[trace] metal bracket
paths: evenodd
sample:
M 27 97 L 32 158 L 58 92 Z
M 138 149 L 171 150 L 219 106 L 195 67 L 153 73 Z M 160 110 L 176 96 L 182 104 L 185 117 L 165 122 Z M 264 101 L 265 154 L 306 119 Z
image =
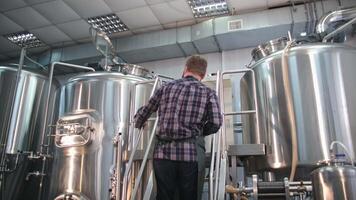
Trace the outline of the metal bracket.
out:
M 239 145 L 230 145 L 228 149 L 228 155 L 231 156 L 245 157 L 250 156 L 262 156 L 266 155 L 266 145 L 264 144 L 241 144 Z
M 31 176 L 39 177 L 43 177 L 47 175 L 44 173 L 42 173 L 38 171 L 33 171 L 35 172 L 29 172 L 26 177 L 25 180 L 28 181 L 29 180 Z
M 290 190 L 288 178 L 284 178 L 285 193 L 285 198 L 286 200 L 290 200 Z
M 252 196 L 253 200 L 258 200 L 258 175 L 252 175 L 253 187 L 253 191 Z

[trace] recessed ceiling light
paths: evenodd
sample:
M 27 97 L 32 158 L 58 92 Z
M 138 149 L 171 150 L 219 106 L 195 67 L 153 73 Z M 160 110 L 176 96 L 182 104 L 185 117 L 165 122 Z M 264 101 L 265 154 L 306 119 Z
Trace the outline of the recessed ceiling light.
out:
M 111 14 L 107 15 L 99 16 L 88 18 L 88 23 L 94 27 L 99 29 L 107 33 L 108 34 L 112 34 L 112 33 L 128 31 L 129 30 L 127 26 L 122 22 L 116 14 Z
M 229 13 L 229 10 L 227 5 L 226 0 L 188 0 L 188 3 L 190 6 L 194 15 L 194 17 L 198 18 L 201 17 L 207 17 L 220 15 L 224 15 Z
M 5 35 L 3 36 L 5 37 L 13 43 L 21 47 L 31 48 L 38 47 L 46 45 L 33 34 L 27 31 L 21 31 L 23 32 L 18 32 Z
M 304 36 L 302 37 L 307 36 L 307 33 L 306 32 L 302 32 L 301 34 L 300 32 L 300 36 Z

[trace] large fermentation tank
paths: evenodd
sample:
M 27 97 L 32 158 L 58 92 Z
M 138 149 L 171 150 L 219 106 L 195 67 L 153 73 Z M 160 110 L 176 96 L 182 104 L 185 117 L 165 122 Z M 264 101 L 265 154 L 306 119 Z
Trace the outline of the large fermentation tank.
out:
M 266 144 L 266 155 L 247 159 L 247 172 L 256 172 L 269 171 L 280 173 L 282 177 L 288 176 L 292 157 L 292 132 L 296 133 L 297 137 L 298 163 L 298 172 L 305 168 L 309 173 L 318 161 L 329 159 L 329 144 L 335 140 L 343 142 L 351 151 L 352 157 L 356 157 L 356 107 L 356 95 L 355 91 L 356 81 L 355 75 L 356 71 L 356 49 L 341 45 L 331 44 L 315 44 L 311 45 L 303 45 L 291 48 L 287 58 L 288 65 L 282 66 L 282 50 L 266 57 L 255 63 L 252 67 L 256 80 L 253 84 L 252 72 L 246 73 L 241 80 L 241 101 L 243 110 L 255 109 L 253 90 L 253 86 L 256 85 L 257 115 L 245 115 L 243 118 L 244 144 Z
M 17 67 L 0 66 L 0 128 L 1 132 L 0 135 L 1 146 L 0 150 L 1 154 L 6 153 L 5 164 L 9 172 L 4 173 L 4 178 L 1 180 L 2 194 L 5 199 L 12 199 L 23 198 L 26 189 L 32 188 L 31 192 L 32 196 L 28 196 L 28 199 L 36 199 L 38 194 L 34 190 L 38 189 L 38 185 L 34 187 L 23 185 L 31 182 L 25 180 L 26 176 L 29 171 L 30 163 L 27 157 L 30 152 L 37 153 L 41 143 L 41 133 L 46 127 L 43 123 L 45 115 L 44 110 L 46 99 L 48 92 L 48 78 L 40 73 L 27 70 L 25 66 L 17 80 Z M 53 85 L 49 111 L 50 111 L 48 122 L 51 122 L 55 110 L 56 84 Z
M 148 79 L 138 76 L 114 72 L 96 72 L 79 75 L 72 78 L 65 83 L 61 90 L 60 105 L 60 113 L 55 140 L 56 150 L 53 171 L 51 181 L 51 199 L 110 199 L 110 193 L 116 189 L 112 186 L 113 182 L 121 184 L 122 180 L 116 181 L 114 176 L 115 164 L 115 158 L 121 157 L 123 162 L 120 174 L 122 175 L 125 169 L 125 160 L 127 161 L 129 131 L 130 119 L 137 109 L 149 100 L 152 89 L 152 84 L 142 84 L 135 86 L 136 83 L 143 81 Z M 119 144 L 123 150 L 116 155 L 117 150 L 114 146 L 114 142 L 121 135 L 123 139 Z M 143 142 L 147 141 L 149 135 L 147 130 L 151 128 L 151 122 L 143 134 Z

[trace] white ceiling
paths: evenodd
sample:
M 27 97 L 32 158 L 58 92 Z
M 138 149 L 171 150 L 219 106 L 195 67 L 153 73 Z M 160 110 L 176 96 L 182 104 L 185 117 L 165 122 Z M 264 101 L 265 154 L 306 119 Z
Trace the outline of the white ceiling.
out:
M 76 44 L 88 41 L 89 35 L 89 26 L 86 20 L 87 18 L 105 14 L 116 13 L 129 28 L 130 32 L 120 33 L 114 36 L 127 35 L 144 32 L 194 24 L 198 22 L 193 16 L 192 12 L 186 0 L 0 0 L 0 59 L 6 59 L 10 57 L 18 55 L 20 48 L 10 42 L 2 36 L 11 33 L 25 30 L 34 34 L 50 47 L 57 47 L 70 44 Z M 246 8 L 251 9 L 258 5 L 263 7 L 267 6 L 269 1 L 288 1 L 286 0 L 228 0 L 228 6 L 236 11 L 240 11 Z M 38 51 L 38 49 L 31 49 L 28 51 Z

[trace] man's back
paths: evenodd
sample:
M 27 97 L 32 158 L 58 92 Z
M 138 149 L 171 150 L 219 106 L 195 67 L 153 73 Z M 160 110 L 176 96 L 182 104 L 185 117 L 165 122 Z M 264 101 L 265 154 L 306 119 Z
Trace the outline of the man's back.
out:
M 217 132 L 222 122 L 218 100 L 215 92 L 191 76 L 190 76 L 168 83 L 155 92 L 154 96 L 150 99 L 149 103 L 138 111 L 135 117 L 136 127 L 141 127 L 148 118 L 150 114 L 158 109 L 159 125 L 157 136 L 159 145 L 156 146 L 154 156 L 157 159 L 164 159 L 180 161 L 196 161 L 196 155 L 195 138 L 199 136 L 208 135 Z
M 207 117 L 207 105 L 210 100 L 216 93 L 191 76 L 189 76 L 169 83 L 162 88 L 162 95 L 160 101 L 160 105 L 158 109 L 159 117 L 159 123 L 160 125 L 158 135 L 161 137 L 166 137 L 175 140 L 190 138 L 202 135 L 202 129 Z

